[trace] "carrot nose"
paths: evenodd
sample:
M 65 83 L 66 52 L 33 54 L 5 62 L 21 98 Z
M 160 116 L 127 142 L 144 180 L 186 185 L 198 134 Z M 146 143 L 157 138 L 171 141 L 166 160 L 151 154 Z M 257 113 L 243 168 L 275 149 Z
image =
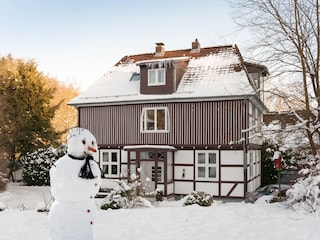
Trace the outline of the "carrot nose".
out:
M 94 148 L 90 146 L 88 146 L 88 150 L 94 152 L 98 151 Z

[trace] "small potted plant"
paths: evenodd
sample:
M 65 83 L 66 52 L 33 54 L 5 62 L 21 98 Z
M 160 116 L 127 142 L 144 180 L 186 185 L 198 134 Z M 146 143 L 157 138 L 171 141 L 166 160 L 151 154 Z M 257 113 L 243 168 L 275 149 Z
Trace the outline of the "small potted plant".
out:
M 160 189 L 156 189 L 156 197 L 155 195 L 156 201 L 162 201 L 163 199 L 163 191 Z

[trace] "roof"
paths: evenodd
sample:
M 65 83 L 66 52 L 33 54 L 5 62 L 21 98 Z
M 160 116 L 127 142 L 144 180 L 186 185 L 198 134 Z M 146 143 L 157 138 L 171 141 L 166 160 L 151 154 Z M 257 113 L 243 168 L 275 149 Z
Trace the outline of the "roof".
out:
M 125 56 L 99 79 L 77 97 L 73 99 L 68 103 L 71 105 L 92 105 L 115 104 L 123 104 L 140 102 L 161 101 L 180 101 L 193 99 L 214 98 L 232 98 L 246 95 L 247 96 L 256 94 L 248 79 L 247 73 L 243 65 L 243 59 L 236 45 L 229 45 L 225 46 L 201 48 L 199 52 L 194 52 L 190 49 L 169 51 L 165 51 L 162 56 L 155 57 L 154 53 Z M 140 94 L 140 85 L 139 81 L 130 81 L 132 74 L 140 71 L 139 65 L 142 62 L 165 61 L 171 61 L 187 57 L 190 59 L 186 70 L 178 87 L 176 92 L 171 94 Z
M 128 151 L 128 150 L 143 149 L 160 149 L 158 150 L 165 149 L 171 151 L 176 151 L 177 149 L 175 147 L 167 145 L 127 145 L 129 146 L 125 146 L 124 145 L 123 150 Z
M 299 121 L 303 121 L 307 119 L 307 112 L 304 110 L 296 110 L 294 111 L 289 111 L 277 112 L 273 112 L 267 113 L 263 115 L 263 122 L 267 125 L 273 122 L 273 121 L 277 121 L 281 123 L 285 123 L 290 124 L 292 125 L 297 123 Z M 309 113 L 312 115 L 310 117 L 314 119 L 316 119 L 316 117 L 313 113 Z

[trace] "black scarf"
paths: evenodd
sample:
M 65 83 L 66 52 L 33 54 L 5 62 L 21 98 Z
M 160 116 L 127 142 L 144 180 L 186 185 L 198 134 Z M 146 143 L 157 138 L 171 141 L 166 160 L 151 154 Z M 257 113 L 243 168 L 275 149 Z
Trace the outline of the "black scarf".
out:
M 73 156 L 69 154 L 68 155 L 69 157 L 75 160 L 83 160 L 85 159 L 85 162 L 83 166 L 82 166 L 78 175 L 79 177 L 87 179 L 93 179 L 95 178 L 92 171 L 90 164 L 90 160 L 92 160 L 96 163 L 91 155 L 88 155 L 84 158 L 81 158 Z M 104 178 L 104 175 L 99 165 L 99 168 L 101 172 L 101 178 Z

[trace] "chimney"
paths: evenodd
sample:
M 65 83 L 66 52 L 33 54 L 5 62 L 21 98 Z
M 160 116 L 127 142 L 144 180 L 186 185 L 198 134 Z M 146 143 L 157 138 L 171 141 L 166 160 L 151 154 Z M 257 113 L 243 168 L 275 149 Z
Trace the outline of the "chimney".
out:
M 156 46 L 155 57 L 160 57 L 164 56 L 165 52 L 164 45 L 164 43 L 160 42 L 155 44 L 157 45 Z
M 193 53 L 199 53 L 201 48 L 200 47 L 200 43 L 199 43 L 197 38 L 196 37 L 195 41 L 192 42 L 192 48 L 190 52 Z

